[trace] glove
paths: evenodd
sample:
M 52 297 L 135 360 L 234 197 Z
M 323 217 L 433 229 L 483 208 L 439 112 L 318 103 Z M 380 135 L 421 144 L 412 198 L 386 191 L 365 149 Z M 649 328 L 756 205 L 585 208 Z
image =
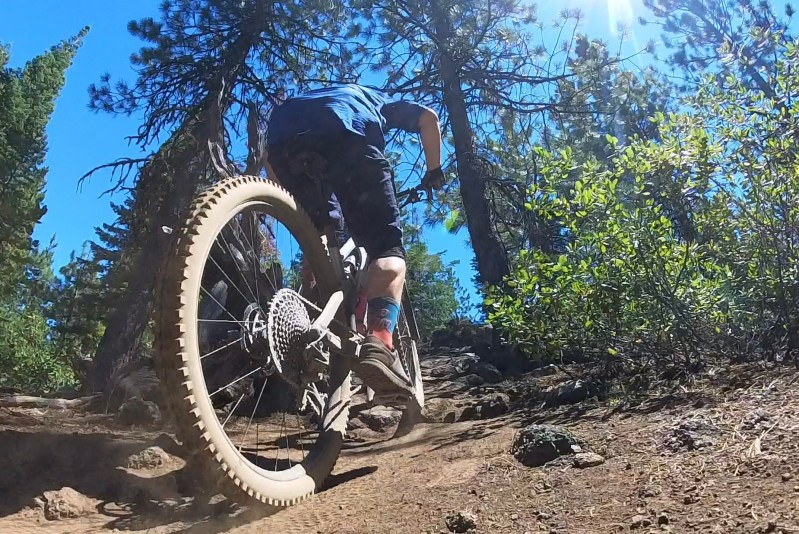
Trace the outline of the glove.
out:
M 421 186 L 429 192 L 433 189 L 440 190 L 443 188 L 445 181 L 445 176 L 440 166 L 426 172 L 421 182 Z

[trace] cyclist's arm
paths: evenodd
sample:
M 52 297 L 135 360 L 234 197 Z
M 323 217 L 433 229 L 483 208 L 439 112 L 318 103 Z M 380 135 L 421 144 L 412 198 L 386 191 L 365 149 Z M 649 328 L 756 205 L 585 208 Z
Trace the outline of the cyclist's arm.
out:
M 438 116 L 434 111 L 427 109 L 419 116 L 419 131 L 423 150 L 425 155 L 426 167 L 429 171 L 441 167 L 441 145 L 442 141 Z
M 381 112 L 386 121 L 386 130 L 398 128 L 411 133 L 420 133 L 422 145 L 428 171 L 441 167 L 441 136 L 438 116 L 432 109 L 417 103 L 405 101 L 396 101 L 384 105 Z

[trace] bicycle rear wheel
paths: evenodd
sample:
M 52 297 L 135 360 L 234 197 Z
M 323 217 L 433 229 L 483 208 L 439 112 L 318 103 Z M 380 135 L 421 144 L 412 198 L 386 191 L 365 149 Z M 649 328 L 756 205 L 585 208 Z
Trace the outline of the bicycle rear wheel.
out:
M 349 367 L 341 356 L 313 357 L 305 350 L 307 329 L 339 284 L 317 230 L 290 194 L 276 184 L 256 177 L 241 176 L 224 180 L 197 199 L 179 237 L 177 252 L 169 264 L 158 317 L 158 371 L 177 423 L 179 437 L 189 452 L 203 456 L 215 463 L 240 490 L 264 502 L 281 506 L 290 505 L 312 494 L 332 470 L 340 451 L 348 417 L 350 389 Z

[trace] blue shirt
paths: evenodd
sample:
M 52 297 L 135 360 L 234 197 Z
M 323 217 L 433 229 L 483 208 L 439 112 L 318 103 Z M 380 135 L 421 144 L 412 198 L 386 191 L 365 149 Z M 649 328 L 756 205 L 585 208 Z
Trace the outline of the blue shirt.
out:
M 385 93 L 358 85 L 350 84 L 314 90 L 288 99 L 272 111 L 267 130 L 267 145 L 272 146 L 302 133 L 325 136 L 335 136 L 349 132 L 365 138 L 368 143 L 383 148 L 385 144 L 385 132 L 396 128 L 413 133 L 418 133 L 419 129 L 418 125 L 421 114 L 429 108 L 416 103 L 399 100 L 393 100 Z

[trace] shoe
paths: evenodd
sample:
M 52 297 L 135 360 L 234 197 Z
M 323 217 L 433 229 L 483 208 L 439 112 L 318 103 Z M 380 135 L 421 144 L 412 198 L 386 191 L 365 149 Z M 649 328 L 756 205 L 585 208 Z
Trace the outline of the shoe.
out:
M 408 395 L 413 393 L 413 386 L 403 367 L 398 354 L 396 350 L 390 350 L 378 337 L 368 334 L 360 348 L 360 355 L 355 371 L 368 387 L 374 391 L 376 397 L 395 395 Z

